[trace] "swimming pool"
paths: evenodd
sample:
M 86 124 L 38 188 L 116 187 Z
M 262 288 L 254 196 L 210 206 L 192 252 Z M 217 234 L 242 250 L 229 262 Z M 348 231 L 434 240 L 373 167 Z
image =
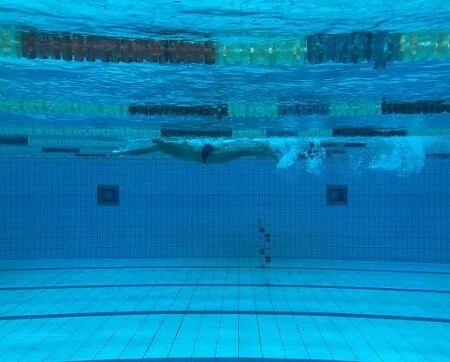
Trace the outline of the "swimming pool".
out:
M 83 361 L 188 359 L 331 361 L 444 361 L 450 358 L 450 162 L 449 122 L 450 104 L 450 6 L 441 1 L 374 2 L 369 5 L 358 1 L 176 1 L 128 2 L 123 0 L 81 1 L 76 4 L 47 0 L 32 4 L 6 0 L 0 6 L 0 359 L 6 361 Z

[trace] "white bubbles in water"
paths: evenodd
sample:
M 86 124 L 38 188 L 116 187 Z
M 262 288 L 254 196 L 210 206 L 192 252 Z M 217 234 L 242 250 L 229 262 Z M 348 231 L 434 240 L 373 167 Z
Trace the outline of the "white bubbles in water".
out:
M 279 138 L 270 140 L 271 146 L 279 156 L 279 160 L 277 164 L 277 169 L 286 169 L 293 166 L 298 167 L 300 163 L 304 168 L 305 166 L 307 172 L 313 174 L 317 175 L 321 174 L 323 162 L 325 155 L 322 149 L 311 149 L 310 143 L 316 145 L 320 143 L 320 140 L 304 139 L 288 139 Z M 305 153 L 309 150 L 314 152 L 314 155 L 308 155 Z M 299 155 L 305 155 L 305 158 L 299 158 Z
M 423 138 L 419 137 L 410 137 L 406 138 L 398 138 L 390 140 L 390 144 L 386 144 L 389 150 L 374 157 L 369 167 L 372 169 L 379 169 L 389 171 L 397 171 L 398 176 L 406 176 L 420 172 L 424 166 L 425 160 L 425 142 Z
M 347 161 L 349 169 L 354 173 L 360 173 L 367 169 L 377 170 L 383 172 L 393 172 L 400 176 L 407 176 L 421 172 L 424 166 L 426 158 L 426 154 L 425 150 L 428 149 L 433 141 L 431 139 L 418 136 L 411 136 L 407 137 L 381 138 L 371 140 L 371 144 L 365 150 L 355 149 L 346 150 L 347 152 L 343 159 Z M 275 151 L 278 156 L 277 168 L 282 169 L 291 170 L 297 172 L 301 171 L 316 175 L 322 174 L 325 168 L 326 151 L 319 146 L 325 140 L 321 139 L 294 138 L 290 139 L 282 138 L 274 138 L 270 140 L 270 147 Z M 367 143 L 367 139 L 363 142 Z
M 313 158 L 306 160 L 306 168 L 307 172 L 313 174 L 317 175 L 321 174 L 322 170 L 323 157 L 317 157 Z
M 293 165 L 297 159 L 297 157 L 299 150 L 298 142 L 292 140 L 280 138 L 274 138 L 270 140 L 270 147 L 278 154 L 279 160 L 277 164 L 277 168 L 287 168 Z
M 296 149 L 298 147 L 292 147 L 291 149 L 284 153 L 282 155 L 277 165 L 278 168 L 287 168 L 293 165 L 294 165 L 295 162 L 297 158 L 298 153 Z

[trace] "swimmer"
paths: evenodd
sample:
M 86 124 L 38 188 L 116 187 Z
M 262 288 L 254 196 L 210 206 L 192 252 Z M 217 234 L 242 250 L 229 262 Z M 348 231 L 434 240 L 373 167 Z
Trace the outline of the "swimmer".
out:
M 268 141 L 253 139 L 255 140 L 245 139 L 219 140 L 210 140 L 206 139 L 202 140 L 195 139 L 189 140 L 175 140 L 153 139 L 151 146 L 131 149 L 119 150 L 112 151 L 112 156 L 141 155 L 159 152 L 169 155 L 178 159 L 202 163 L 223 163 L 244 157 L 249 157 L 270 158 L 278 161 L 278 157 L 269 145 Z
M 131 156 L 149 154 L 156 152 L 160 152 L 178 159 L 201 163 L 223 163 L 245 157 L 265 158 L 274 160 L 279 163 L 284 154 L 270 143 L 269 139 L 248 139 L 244 138 L 227 140 L 215 139 L 193 139 L 175 140 L 153 139 L 151 145 L 146 147 L 141 147 L 122 150 L 116 150 L 112 152 L 112 156 Z M 321 154 L 320 148 L 313 143 L 315 142 L 310 142 L 307 150 L 297 154 L 297 159 L 303 160 L 315 158 Z

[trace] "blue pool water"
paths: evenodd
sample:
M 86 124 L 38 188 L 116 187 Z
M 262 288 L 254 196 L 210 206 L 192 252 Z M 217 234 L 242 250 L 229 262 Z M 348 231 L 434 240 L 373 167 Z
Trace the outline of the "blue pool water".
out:
M 76 3 L 50 0 L 31 2 L 4 0 L 0 2 L 0 361 L 224 360 L 361 361 L 446 361 L 450 359 L 450 1 L 316 1 L 275 0 L 166 1 L 81 0 Z

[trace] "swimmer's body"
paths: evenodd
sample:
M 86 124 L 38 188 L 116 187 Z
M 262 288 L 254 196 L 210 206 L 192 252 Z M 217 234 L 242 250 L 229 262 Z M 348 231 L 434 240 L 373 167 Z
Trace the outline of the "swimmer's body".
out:
M 153 139 L 151 145 L 147 147 L 142 147 L 113 151 L 112 155 L 119 156 L 132 155 L 141 155 L 159 152 L 166 154 L 178 159 L 202 163 L 223 163 L 245 157 L 267 158 L 272 159 L 278 162 L 283 155 L 269 144 L 268 139 L 252 139 L 210 140 L 206 139 L 202 140 L 175 140 Z M 305 151 L 298 154 L 298 159 L 313 158 L 316 154 L 314 143 L 310 142 L 309 148 Z

